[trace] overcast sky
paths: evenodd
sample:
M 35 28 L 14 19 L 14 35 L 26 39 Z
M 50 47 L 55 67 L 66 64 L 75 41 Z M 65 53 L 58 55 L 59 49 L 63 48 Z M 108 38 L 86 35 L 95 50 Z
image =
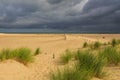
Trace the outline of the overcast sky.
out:
M 95 30 L 114 31 L 120 31 L 120 0 L 0 0 L 0 28 L 7 28 L 5 29 L 14 28 L 40 28 L 49 29 L 68 30 L 77 30 L 75 31 L 84 30 L 90 30 L 97 31 Z

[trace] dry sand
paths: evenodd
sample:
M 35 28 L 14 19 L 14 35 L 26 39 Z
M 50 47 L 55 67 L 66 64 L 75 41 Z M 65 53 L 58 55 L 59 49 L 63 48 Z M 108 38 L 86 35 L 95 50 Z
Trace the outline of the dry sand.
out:
M 49 76 L 50 72 L 58 67 L 64 67 L 56 63 L 56 62 L 60 54 L 66 49 L 74 49 L 81 48 L 83 44 L 85 41 L 90 42 L 99 41 L 103 42 L 107 42 L 114 38 L 119 38 L 120 40 L 120 34 L 0 34 L 0 49 L 7 48 L 13 48 L 11 49 L 22 47 L 27 47 L 33 50 L 33 52 L 36 48 L 40 47 L 42 52 L 43 53 L 35 57 L 35 61 L 28 66 L 25 66 L 22 64 L 13 60 L 8 60 L 0 63 L 0 80 L 49 80 Z M 105 69 L 107 70 L 109 75 L 107 79 L 105 80 L 120 80 L 120 68 L 118 67 L 109 67 Z M 53 59 L 53 54 L 55 54 L 55 59 Z M 98 79 L 92 79 L 95 80 L 100 80 Z

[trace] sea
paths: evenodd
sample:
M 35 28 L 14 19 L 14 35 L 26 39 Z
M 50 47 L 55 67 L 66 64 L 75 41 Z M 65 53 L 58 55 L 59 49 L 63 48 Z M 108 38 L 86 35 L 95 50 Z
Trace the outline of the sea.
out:
M 88 31 L 90 30 L 85 31 L 81 30 L 78 31 L 74 31 L 70 30 L 72 31 L 63 30 L 49 29 L 0 29 L 0 33 L 4 33 L 13 34 L 120 34 L 120 31 Z

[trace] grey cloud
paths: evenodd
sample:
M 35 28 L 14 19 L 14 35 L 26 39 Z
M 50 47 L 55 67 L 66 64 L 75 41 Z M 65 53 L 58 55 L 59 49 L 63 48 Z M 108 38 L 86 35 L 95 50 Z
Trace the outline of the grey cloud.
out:
M 64 0 L 47 0 L 48 2 L 48 3 L 52 4 L 56 4 L 62 2 Z
M 99 30 L 104 28 L 104 30 L 110 30 L 114 29 L 117 30 L 119 29 L 120 21 L 120 0 L 108 0 L 110 1 L 104 0 L 1 0 L 0 3 L 0 28 L 6 28 L 10 27 L 15 28 L 48 28 L 53 29 L 68 30 L 66 29 L 73 30 L 94 30 L 98 29 Z

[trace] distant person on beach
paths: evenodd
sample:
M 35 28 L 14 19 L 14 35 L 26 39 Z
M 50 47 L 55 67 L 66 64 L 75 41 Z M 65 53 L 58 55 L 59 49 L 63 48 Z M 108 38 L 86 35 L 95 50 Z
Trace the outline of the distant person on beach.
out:
M 55 54 L 53 52 L 53 60 L 55 58 Z
M 65 38 L 65 40 L 67 40 L 67 36 L 68 35 L 64 34 Z

